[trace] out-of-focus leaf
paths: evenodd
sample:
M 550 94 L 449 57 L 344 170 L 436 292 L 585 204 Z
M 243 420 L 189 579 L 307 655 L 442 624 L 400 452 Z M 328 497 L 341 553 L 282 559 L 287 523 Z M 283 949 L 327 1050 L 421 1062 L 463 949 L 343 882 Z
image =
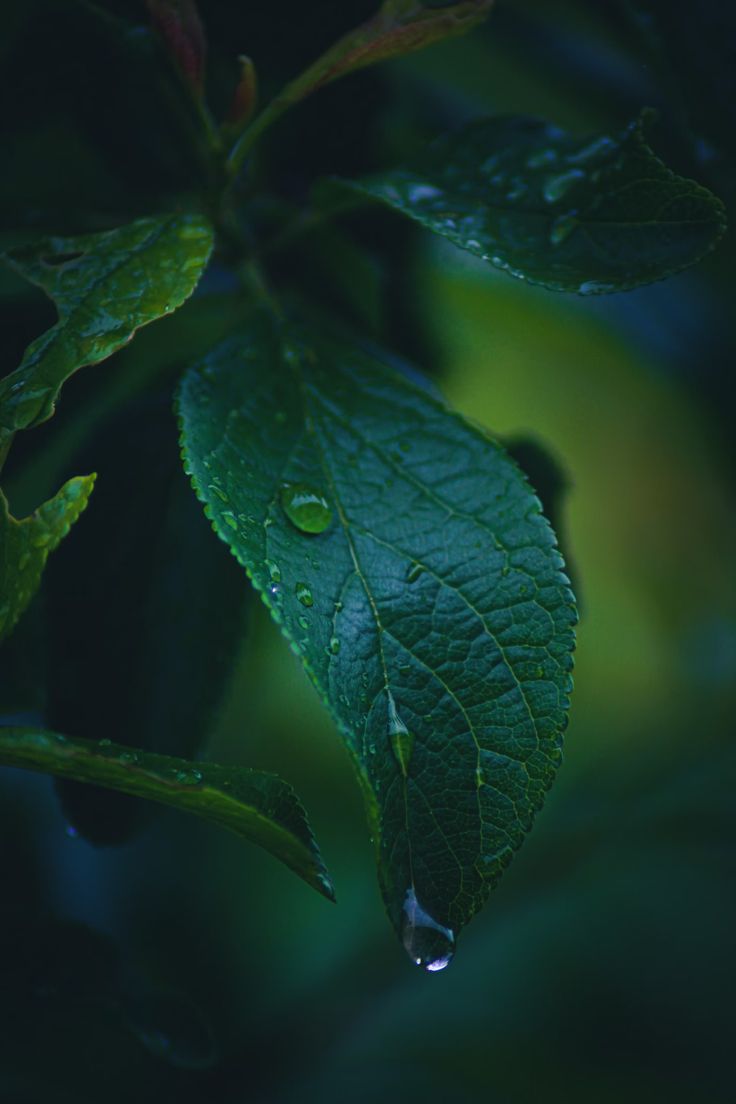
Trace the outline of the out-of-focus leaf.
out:
M 25 278 L 41 287 L 56 304 L 60 320 L 29 346 L 20 366 L 0 381 L 0 451 L 15 431 L 36 425 L 51 417 L 62 384 L 80 367 L 100 362 L 131 339 L 137 329 L 178 308 L 197 286 L 212 249 L 212 228 L 202 216 L 179 214 L 138 220 L 126 226 L 102 233 L 70 238 L 52 237 L 30 247 L 6 253 L 6 260 Z
M 43 584 L 48 618 L 47 703 L 46 722 L 52 729 L 94 740 L 102 729 L 116 743 L 134 742 L 139 749 L 190 757 L 198 753 L 208 734 L 211 715 L 224 693 L 245 625 L 245 603 L 249 590 L 235 561 L 213 536 L 181 469 L 175 423 L 168 395 L 131 404 L 103 423 L 78 456 L 94 462 L 101 490 L 90 506 L 85 525 L 57 556 Z M 121 843 L 154 812 L 151 804 L 66 781 L 58 782 L 64 810 L 72 825 L 96 843 Z
M 348 184 L 352 188 L 384 203 L 513 276 L 557 290 L 593 294 L 624 290 L 671 275 L 697 262 L 712 249 L 726 229 L 723 204 L 705 188 L 672 172 L 650 149 L 643 135 L 647 112 L 617 136 L 601 135 L 579 140 L 542 121 L 524 117 L 502 117 L 485 120 L 435 142 L 411 165 Z
M 107 787 L 125 793 L 147 798 L 199 816 L 228 829 L 261 846 L 283 862 L 322 895 L 334 900 L 334 892 L 304 810 L 291 786 L 275 775 L 242 767 L 227 766 L 147 753 L 103 739 L 97 742 L 73 738 L 36 728 L 0 727 L 0 764 L 41 772 Z
M 217 531 L 245 567 L 329 707 L 352 753 L 367 800 L 386 908 L 412 959 L 429 970 L 441 969 L 452 957 L 455 933 L 478 911 L 529 829 L 560 762 L 572 662 L 574 605 L 551 529 L 523 475 L 500 446 L 410 380 L 387 354 L 363 348 L 326 328 L 277 323 L 264 316 L 186 373 L 180 395 L 185 465 Z
M 18 520 L 10 515 L 6 498 L 0 490 L 0 641 L 9 634 L 37 590 L 49 554 L 56 549 L 85 508 L 95 482 L 95 474 L 68 480 L 53 498 L 43 504 L 28 517 Z

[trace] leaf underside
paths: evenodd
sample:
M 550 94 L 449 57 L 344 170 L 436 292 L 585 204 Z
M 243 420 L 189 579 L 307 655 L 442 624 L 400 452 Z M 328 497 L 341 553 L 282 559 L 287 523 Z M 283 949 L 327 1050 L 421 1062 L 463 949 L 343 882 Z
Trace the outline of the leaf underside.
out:
M 0 727 L 0 763 L 110 788 L 117 791 L 159 802 L 196 815 L 228 829 L 268 850 L 324 896 L 334 900 L 334 892 L 303 809 L 292 787 L 275 775 L 242 767 L 231 767 L 152 754 L 102 740 L 98 742 L 72 738 L 39 729 Z
M 650 113 L 645 112 L 616 137 L 606 135 L 577 139 L 538 119 L 523 117 L 498 117 L 479 122 L 434 143 L 411 165 L 345 184 L 354 191 L 380 201 L 513 276 L 560 291 L 596 294 L 625 290 L 667 277 L 697 262 L 714 247 L 726 228 L 724 205 L 705 188 L 672 172 L 649 148 L 643 132 Z
M 184 376 L 179 398 L 185 466 L 217 532 L 242 562 L 329 708 L 350 749 L 364 790 L 376 845 L 382 891 L 390 918 L 417 962 L 411 931 L 418 923 L 450 937 L 477 912 L 528 830 L 558 767 L 571 682 L 574 604 L 552 532 L 520 470 L 497 444 L 414 383 L 385 354 L 315 328 L 277 323 L 263 316 L 246 332 L 220 346 Z M 303 532 L 286 513 L 284 492 L 292 509 L 295 487 L 327 503 L 332 518 L 322 531 Z
M 174 215 L 146 218 L 107 232 L 70 238 L 53 237 L 6 255 L 5 260 L 23 277 L 42 288 L 56 304 L 59 321 L 29 346 L 19 367 L 0 381 L 0 446 L 16 431 L 39 424 L 51 416 L 62 385 L 79 368 L 102 361 L 131 339 L 137 329 L 178 308 L 195 289 L 211 252 L 213 241 L 211 225 L 201 215 Z

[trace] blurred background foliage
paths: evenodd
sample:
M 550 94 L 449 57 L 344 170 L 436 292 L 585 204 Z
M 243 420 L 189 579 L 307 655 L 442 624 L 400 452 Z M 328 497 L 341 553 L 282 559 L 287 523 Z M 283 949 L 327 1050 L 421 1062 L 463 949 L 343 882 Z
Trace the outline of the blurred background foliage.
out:
M 209 758 L 276 770 L 300 792 L 338 888 L 338 907 L 331 906 L 264 854 L 207 825 L 163 810 L 122 848 L 98 849 L 70 830 L 48 779 L 0 771 L 0 1102 L 274 1102 L 387 1101 L 603 1104 L 732 1100 L 735 891 L 736 521 L 734 516 L 733 235 L 700 267 L 665 283 L 610 298 L 570 299 L 510 280 L 381 211 L 343 219 L 327 239 L 305 238 L 274 261 L 272 275 L 286 285 L 316 277 L 323 299 L 432 373 L 451 403 L 501 436 L 534 438 L 551 450 L 570 480 L 562 524 L 582 603 L 574 700 L 564 768 L 534 831 L 444 974 L 428 976 L 410 968 L 382 913 L 358 787 L 327 715 L 259 603 L 249 603 L 250 630 L 203 745 Z M 253 174 L 288 203 L 301 203 L 317 175 L 381 168 L 431 134 L 485 112 L 530 112 L 581 133 L 619 128 L 646 102 L 662 112 L 652 143 L 674 168 L 710 186 L 733 208 L 734 17 L 730 4 L 500 0 L 486 27 L 472 35 L 333 86 L 299 108 L 268 137 Z M 188 118 L 139 4 L 34 2 L 7 4 L 2 13 L 3 172 L 0 176 L 1 247 L 51 231 L 75 233 L 162 210 L 203 183 Z M 187 361 L 237 324 L 244 306 L 216 264 L 194 300 L 106 363 L 71 380 L 54 421 L 18 439 L 7 468 L 10 504 L 20 517 L 75 473 L 74 458 L 112 407 L 169 388 Z M 217 114 L 226 111 L 240 50 L 255 58 L 266 96 L 376 5 L 355 0 L 236 5 L 222 1 L 200 5 L 210 38 L 210 95 Z M 0 653 L 0 706 L 6 717 L 38 719 L 44 714 L 44 594 Z M 48 302 L 4 271 L 0 286 L 4 371 L 14 369 L 25 345 L 54 318 Z M 243 202 L 265 226 L 272 215 L 256 194 Z M 99 608 L 99 633 L 117 631 Z

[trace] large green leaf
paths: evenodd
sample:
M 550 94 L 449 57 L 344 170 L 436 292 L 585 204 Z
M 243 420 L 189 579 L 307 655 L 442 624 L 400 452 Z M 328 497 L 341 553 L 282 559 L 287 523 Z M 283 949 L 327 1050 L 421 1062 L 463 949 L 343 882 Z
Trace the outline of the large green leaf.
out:
M 624 290 L 671 275 L 698 261 L 713 247 L 726 229 L 723 204 L 707 189 L 670 171 L 652 152 L 643 136 L 646 112 L 616 137 L 605 135 L 580 140 L 538 119 L 504 116 L 483 121 L 436 142 L 411 165 L 349 184 L 352 189 L 381 201 L 512 275 L 557 290 L 594 294 Z
M 19 367 L 0 381 L 0 452 L 13 432 L 39 424 L 51 416 L 63 382 L 81 367 L 104 360 L 131 339 L 137 329 L 178 308 L 196 287 L 211 252 L 213 239 L 210 224 L 200 215 L 174 215 L 142 219 L 111 231 L 71 238 L 53 237 L 6 255 L 6 260 L 25 278 L 41 287 L 57 305 L 59 321 L 29 346 Z
M 214 539 L 180 465 L 176 426 L 169 394 L 130 403 L 101 423 L 74 461 L 97 469 L 100 491 L 91 503 L 84 523 L 52 560 L 44 580 L 44 596 L 47 619 L 47 700 L 45 720 L 51 729 L 94 740 L 102 727 L 114 743 L 134 742 L 140 750 L 190 757 L 198 753 L 209 732 L 209 720 L 225 689 L 245 626 L 245 600 L 250 589 L 228 551 Z M 97 843 L 121 843 L 155 811 L 152 804 L 67 781 L 59 782 L 66 816 L 80 832 Z
M 69 479 L 53 498 L 43 504 L 30 516 L 18 521 L 10 515 L 6 498 L 0 489 L 0 641 L 10 633 L 38 588 L 48 556 L 60 543 L 86 506 L 94 484 L 95 475 Z
M 103 739 L 98 742 L 70 737 L 39 729 L 0 726 L 0 765 L 19 767 L 97 785 L 162 803 L 199 816 L 228 829 L 265 848 L 326 897 L 334 900 L 334 892 L 302 806 L 291 786 L 275 775 L 242 767 L 226 766 L 147 753 Z
M 185 463 L 216 530 L 241 561 L 328 705 L 352 753 L 364 789 L 378 855 L 380 881 L 389 915 L 413 960 L 429 969 L 441 969 L 451 957 L 455 934 L 478 910 L 527 832 L 559 765 L 572 662 L 574 606 L 552 531 L 521 472 L 500 446 L 407 377 L 387 355 L 318 329 L 282 325 L 264 317 L 186 373 L 179 396 Z

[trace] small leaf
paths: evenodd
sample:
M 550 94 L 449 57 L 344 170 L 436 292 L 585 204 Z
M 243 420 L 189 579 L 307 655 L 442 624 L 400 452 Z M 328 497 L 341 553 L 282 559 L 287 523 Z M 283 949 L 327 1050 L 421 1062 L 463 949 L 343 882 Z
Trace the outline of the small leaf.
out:
M 206 219 L 191 214 L 141 219 L 126 226 L 102 233 L 73 238 L 54 237 L 6 255 L 6 259 L 17 272 L 43 289 L 55 301 L 60 320 L 28 347 L 20 367 L 0 381 L 0 449 L 15 431 L 32 427 L 51 417 L 62 384 L 81 367 L 104 360 L 131 339 L 137 329 L 173 311 L 187 299 L 197 285 L 212 250 L 212 230 Z
M 195 0 L 146 0 L 153 24 L 163 40 L 185 79 L 199 97 L 203 94 L 207 46 L 203 27 L 200 19 Z
M 228 829 L 268 850 L 324 896 L 334 900 L 334 892 L 303 809 L 292 787 L 275 775 L 242 767 L 231 767 L 146 753 L 102 739 L 98 742 L 72 738 L 39 729 L 0 727 L 0 764 L 17 767 L 93 784 L 156 801 L 196 815 Z
M 527 832 L 559 765 L 572 662 L 574 606 L 551 529 L 521 472 L 498 445 L 408 378 L 390 357 L 325 330 L 276 323 L 263 316 L 241 335 L 226 342 L 184 376 L 179 399 L 186 466 L 216 530 L 242 563 L 329 707 L 350 749 L 362 782 L 378 854 L 380 882 L 389 915 L 413 960 L 437 970 L 450 960 L 454 935 L 479 909 Z M 331 517 L 318 531 L 296 527 L 284 505 L 284 488 L 307 487 L 329 506 Z
M 53 498 L 43 504 L 29 517 L 17 520 L 10 515 L 5 495 L 0 490 L 0 641 L 10 633 L 38 588 L 48 556 L 58 546 L 85 508 L 94 485 L 95 475 L 71 478 Z
M 650 113 L 644 113 L 616 138 L 605 135 L 579 140 L 537 119 L 503 116 L 481 122 L 436 142 L 412 165 L 349 184 L 353 189 L 381 201 L 511 275 L 557 290 L 594 294 L 623 290 L 667 277 L 697 262 L 715 246 L 725 230 L 725 212 L 720 200 L 703 187 L 672 172 L 651 151 L 642 132 Z

